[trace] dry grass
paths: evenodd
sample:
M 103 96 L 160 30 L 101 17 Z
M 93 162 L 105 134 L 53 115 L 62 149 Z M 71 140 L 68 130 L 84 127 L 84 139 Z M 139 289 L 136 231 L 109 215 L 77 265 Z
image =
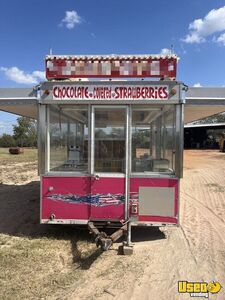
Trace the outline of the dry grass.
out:
M 82 240 L 81 236 L 77 236 L 71 232 L 60 236 L 46 237 L 35 238 L 23 237 L 18 237 L 2 234 L 0 236 L 0 299 L 55 299 L 55 294 L 68 288 L 72 285 L 76 284 L 78 285 L 82 283 L 82 277 L 84 272 L 83 267 L 83 262 L 87 263 L 92 252 L 96 250 L 90 242 Z M 76 242 L 76 249 L 72 246 Z M 76 240 L 78 237 L 79 241 Z
M 0 165 L 5 165 L 9 163 L 16 163 L 21 162 L 19 163 L 26 162 L 30 162 L 37 161 L 37 149 L 29 148 L 24 148 L 24 152 L 23 154 L 15 155 L 9 154 L 8 148 L 0 148 Z
M 216 183 L 209 183 L 205 185 L 211 189 L 209 190 L 215 191 L 213 192 L 218 192 L 222 193 L 225 192 L 225 187 L 220 185 Z
M 96 247 L 91 241 L 87 230 L 79 229 L 72 227 L 44 225 L 39 225 L 39 185 L 37 173 L 37 149 L 25 149 L 24 154 L 18 155 L 9 155 L 8 149 L 0 148 L 0 256 L 0 299 L 55 299 L 63 294 L 65 290 L 71 286 L 78 285 L 82 282 L 83 275 L 96 257 Z

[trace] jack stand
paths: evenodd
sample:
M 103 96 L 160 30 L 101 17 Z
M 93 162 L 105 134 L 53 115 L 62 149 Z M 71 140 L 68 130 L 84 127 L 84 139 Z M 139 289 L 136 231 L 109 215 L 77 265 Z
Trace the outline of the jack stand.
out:
M 125 242 L 123 242 L 123 244 L 119 250 L 120 253 L 124 255 L 132 255 L 133 253 L 133 246 L 131 242 L 131 224 L 130 220 L 127 224 L 127 241 Z
M 122 248 L 118 251 L 122 254 L 125 255 L 132 255 L 133 253 L 133 245 L 130 244 L 129 246 L 127 243 L 125 243 L 120 247 Z
M 92 233 L 95 237 L 95 242 L 97 247 L 99 247 L 100 246 L 102 251 L 106 251 L 112 246 L 113 242 L 117 241 L 117 240 L 127 232 L 127 224 L 124 225 L 112 234 L 109 236 L 104 232 L 100 232 L 95 226 L 92 221 L 87 224 L 91 234 Z
M 130 220 L 127 224 L 127 246 L 130 246 L 131 244 L 131 224 Z

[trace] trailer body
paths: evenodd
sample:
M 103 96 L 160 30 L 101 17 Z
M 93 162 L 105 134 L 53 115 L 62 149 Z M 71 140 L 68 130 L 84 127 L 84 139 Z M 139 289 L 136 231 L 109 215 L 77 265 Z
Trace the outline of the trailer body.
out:
M 91 221 L 97 224 L 107 224 L 112 226 L 129 221 L 131 226 L 142 225 L 158 226 L 179 224 L 179 181 L 182 176 L 183 144 L 183 113 L 184 99 L 183 84 L 174 80 L 144 81 L 136 81 L 132 80 L 124 81 L 72 81 L 64 80 L 43 83 L 40 88 L 39 111 L 39 167 L 41 178 L 41 204 L 40 217 L 41 223 L 56 224 L 86 224 Z
M 1 91 L 2 109 L 26 115 L 35 116 L 37 111 L 38 129 L 38 152 L 39 174 L 41 179 L 40 200 L 40 223 L 45 224 L 69 224 L 86 225 L 96 237 L 96 244 L 101 244 L 102 249 L 108 249 L 113 241 L 126 232 L 128 245 L 131 240 L 131 226 L 179 226 L 179 182 L 182 177 L 183 163 L 183 115 L 186 85 L 176 80 L 177 58 L 173 53 L 169 55 L 127 55 L 83 56 L 46 56 L 46 81 L 31 89 L 8 89 Z M 119 227 L 119 230 L 109 237 L 96 229 L 100 227 Z M 151 78 L 159 78 L 152 82 Z

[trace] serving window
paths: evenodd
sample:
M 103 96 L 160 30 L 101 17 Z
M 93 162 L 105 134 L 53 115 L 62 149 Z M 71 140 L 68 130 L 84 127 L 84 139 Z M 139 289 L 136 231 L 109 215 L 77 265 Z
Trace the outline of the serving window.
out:
M 74 106 L 70 106 L 51 105 L 49 108 L 49 129 L 50 161 L 50 165 L 49 167 L 50 171 L 63 171 L 88 172 L 88 134 L 89 130 L 88 125 L 88 106 L 78 105 Z
M 94 110 L 94 122 L 95 126 L 94 133 L 95 131 L 94 138 L 95 147 L 94 152 L 94 171 L 99 172 L 106 172 L 125 173 L 126 141 L 126 120 L 127 108 L 117 108 L 113 107 L 97 108 L 97 106 Z
M 115 106 L 111 105 L 107 106 L 73 105 L 49 105 L 48 132 L 48 170 L 54 172 L 69 172 L 88 173 L 92 172 L 103 173 L 126 173 L 126 156 L 130 161 L 130 165 L 131 173 L 152 173 L 175 174 L 175 163 L 179 164 L 179 157 L 175 159 L 176 151 L 176 105 L 169 105 L 154 105 L 142 106 L 131 105 Z M 130 142 L 125 140 L 130 136 Z M 88 127 L 93 125 L 93 129 Z
M 131 172 L 151 172 L 174 173 L 175 169 L 175 161 L 174 157 L 175 153 L 175 106 L 169 105 L 161 107 L 135 108 L 132 109 L 132 125 L 131 134 L 132 138 L 131 147 Z

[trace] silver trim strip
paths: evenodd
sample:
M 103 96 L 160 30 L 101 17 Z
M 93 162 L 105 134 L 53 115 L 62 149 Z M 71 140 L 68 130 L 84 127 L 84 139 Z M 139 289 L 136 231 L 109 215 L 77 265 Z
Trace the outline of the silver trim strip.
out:
M 85 225 L 87 224 L 89 220 L 85 220 L 71 219 L 56 219 L 52 220 L 46 219 L 41 219 L 41 224 L 70 224 Z
M 124 106 L 125 105 L 134 104 L 138 105 L 140 104 L 151 105 L 155 104 L 165 106 L 163 105 L 175 104 L 179 104 L 179 100 L 55 100 L 47 99 L 45 100 L 40 100 L 40 103 L 45 104 L 58 104 L 62 105 L 65 104 L 73 105 L 80 104 L 84 104 L 101 105 L 115 105 L 119 106 L 120 105 Z
M 71 172 L 73 171 L 69 172 L 62 172 L 64 171 L 52 172 L 50 171 L 43 175 L 45 177 L 90 177 L 90 174 L 86 173 L 81 173 Z
M 186 98 L 184 99 L 189 100 L 225 100 L 225 97 L 192 97 L 186 96 Z
M 91 124 L 91 152 L 90 157 L 91 155 L 90 166 L 90 173 L 93 174 L 94 174 L 94 146 L 95 148 L 94 141 L 95 143 L 94 139 L 95 127 L 94 129 L 95 123 L 95 116 L 94 107 L 92 104 L 91 109 L 91 122 L 90 120 Z
M 146 173 L 142 172 L 144 173 L 131 173 L 130 177 L 133 178 L 176 178 L 178 177 L 174 174 L 170 174 L 166 173 L 165 174 L 161 173 L 156 173 L 152 172 L 150 175 L 150 173 Z
M 126 105 L 126 132 L 125 137 L 126 135 L 126 142 L 125 140 L 126 145 L 125 158 L 125 219 L 127 220 L 129 217 L 129 132 L 130 126 L 129 128 L 130 122 L 129 109 Z
M 160 222 L 151 222 L 141 221 L 133 222 L 132 220 L 131 225 L 132 226 L 138 227 L 137 226 L 141 227 L 148 226 L 163 227 L 168 226 L 175 227 L 179 227 L 179 224 L 175 223 L 168 223 L 164 222 L 166 223 Z
M 48 106 L 46 107 L 47 111 L 47 115 L 46 130 L 46 163 L 45 168 L 46 172 L 49 172 L 50 170 L 50 134 L 49 130 L 50 126 L 49 128 L 50 118 L 50 107 Z
M 92 126 L 91 120 L 92 109 L 91 105 L 88 105 L 88 172 L 90 177 L 91 173 L 91 155 L 92 151 L 91 146 L 92 134 L 91 130 Z
M 123 173 L 108 173 L 98 172 L 94 172 L 95 175 L 99 175 L 101 177 L 115 177 L 120 178 L 124 178 L 127 176 Z

